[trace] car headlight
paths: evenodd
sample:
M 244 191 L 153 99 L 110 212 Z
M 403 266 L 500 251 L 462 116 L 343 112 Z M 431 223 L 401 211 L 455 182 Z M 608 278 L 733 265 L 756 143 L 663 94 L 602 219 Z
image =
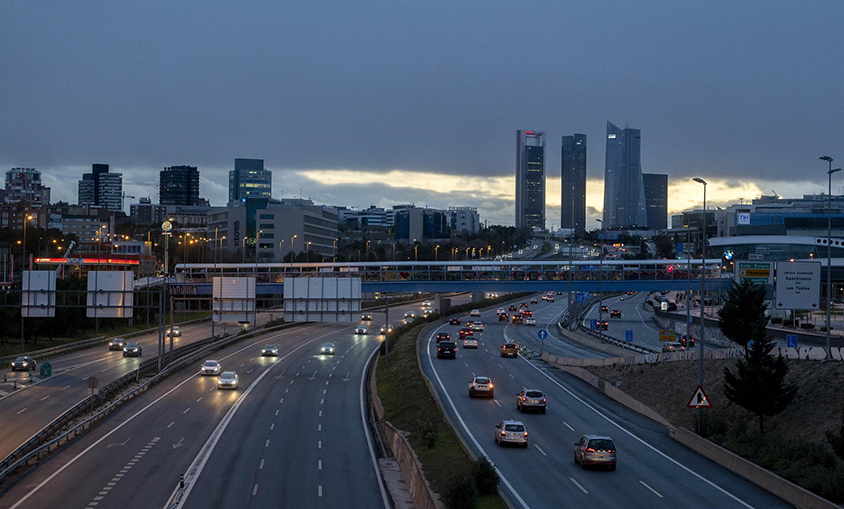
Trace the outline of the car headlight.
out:
M 124 347 L 123 350 L 125 352 L 129 351 L 128 350 L 128 349 Z

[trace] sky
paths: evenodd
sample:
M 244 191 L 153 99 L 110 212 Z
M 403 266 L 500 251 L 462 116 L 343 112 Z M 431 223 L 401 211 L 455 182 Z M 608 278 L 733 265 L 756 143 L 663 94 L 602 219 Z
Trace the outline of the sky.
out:
M 157 197 L 158 172 L 166 166 L 188 164 L 201 169 L 201 195 L 222 206 L 227 198 L 227 173 L 236 157 L 261 158 L 273 173 L 274 197 L 308 196 L 320 203 L 363 207 L 413 203 L 434 207 L 473 206 L 492 224 L 514 223 L 515 132 L 519 129 L 546 131 L 547 226 L 560 223 L 560 137 L 575 132 L 588 134 L 588 226 L 594 227 L 602 205 L 606 121 L 641 129 L 642 171 L 669 174 L 669 210 L 677 211 L 701 206 L 702 192 L 693 176 L 708 180 L 707 205 L 721 206 L 775 192 L 788 197 L 826 190 L 826 164 L 817 158 L 827 154 L 844 164 L 844 144 L 840 126 L 844 113 L 844 46 L 841 42 L 844 2 L 625 1 L 568 2 L 558 1 L 322 1 L 308 2 L 188 0 L 148 0 L 143 2 L 6 0 L 0 4 L 0 169 L 31 166 L 41 170 L 55 200 L 76 201 L 76 181 L 97 162 L 123 173 L 126 195 Z

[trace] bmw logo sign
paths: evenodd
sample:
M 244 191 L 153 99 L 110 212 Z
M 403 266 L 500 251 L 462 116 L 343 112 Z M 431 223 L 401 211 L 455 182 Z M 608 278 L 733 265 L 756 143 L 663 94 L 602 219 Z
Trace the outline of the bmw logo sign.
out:
M 732 260 L 734 256 L 733 252 L 729 250 L 726 250 L 723 255 L 726 260 Z

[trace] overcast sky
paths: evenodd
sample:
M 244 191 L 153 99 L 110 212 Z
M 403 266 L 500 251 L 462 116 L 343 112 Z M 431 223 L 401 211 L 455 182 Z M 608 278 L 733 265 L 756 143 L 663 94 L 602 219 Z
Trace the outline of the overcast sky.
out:
M 589 202 L 591 217 L 602 207 L 605 121 L 641 129 L 643 171 L 669 174 L 671 210 L 700 206 L 700 189 L 688 180 L 697 175 L 710 181 L 709 198 L 716 206 L 772 192 L 789 197 L 826 188 L 825 165 L 817 157 L 828 154 L 844 164 L 844 43 L 844 3 L 839 0 L 794 2 L 562 1 L 284 1 L 146 0 L 141 2 L 4 0 L 0 5 L 0 168 L 37 167 L 52 187 L 54 200 L 76 201 L 76 180 L 97 161 L 123 173 L 126 194 L 157 197 L 157 172 L 167 165 L 196 164 L 202 175 L 201 193 L 217 205 L 226 202 L 227 173 L 236 157 L 262 158 L 273 172 L 275 196 L 303 195 L 324 203 L 363 206 L 415 202 L 436 207 L 473 205 L 491 222 L 512 224 L 516 129 L 543 130 L 547 133 L 548 225 L 559 224 L 560 136 L 577 132 L 588 134 Z

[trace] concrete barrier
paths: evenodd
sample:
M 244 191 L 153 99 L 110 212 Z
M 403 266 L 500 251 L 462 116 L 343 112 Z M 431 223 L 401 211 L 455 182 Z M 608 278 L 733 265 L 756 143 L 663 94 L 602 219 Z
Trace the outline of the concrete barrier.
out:
M 412 448 L 405 437 L 406 433 L 396 429 L 393 425 L 385 420 L 380 421 L 387 443 L 399 466 L 411 497 L 415 509 L 443 509 L 444 507 L 442 503 L 429 487 L 422 471 L 421 465 Z
M 679 428 L 671 432 L 671 437 L 675 440 L 703 456 L 771 493 L 800 509 L 840 509 L 839 506 L 771 472 L 684 428 Z

